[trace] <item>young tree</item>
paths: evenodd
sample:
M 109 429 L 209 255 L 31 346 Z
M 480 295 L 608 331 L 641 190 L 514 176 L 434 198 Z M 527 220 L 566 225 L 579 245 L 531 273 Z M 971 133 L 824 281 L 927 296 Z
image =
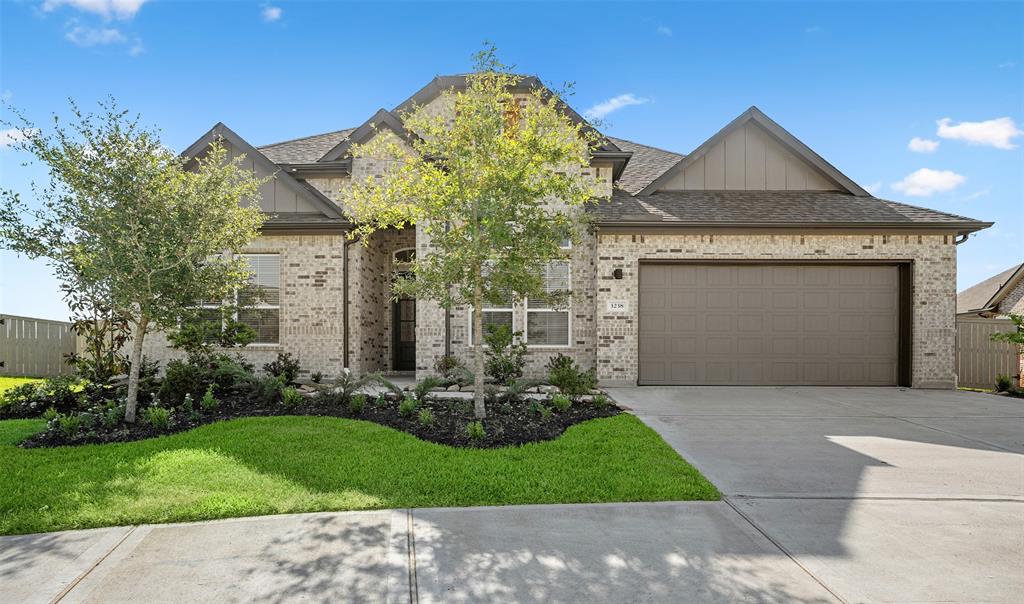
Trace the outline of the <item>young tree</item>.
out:
M 558 94 L 546 89 L 522 90 L 521 79 L 498 61 L 493 47 L 489 46 L 475 56 L 475 71 L 467 76 L 465 89 L 444 91 L 441 112 L 418 106 L 401 116 L 405 129 L 413 134 L 407 144 L 391 136 L 378 136 L 351 151 L 353 156 L 388 160 L 385 175 L 354 182 L 344 194 L 343 204 L 357 226 L 349 236 L 364 238 L 378 230 L 416 225 L 429 241 L 432 253 L 414 259 L 411 277 L 395 281 L 393 293 L 435 300 L 446 309 L 462 304 L 472 306 L 475 355 L 475 415 L 485 417 L 484 392 L 483 310 L 485 302 L 496 303 L 520 297 L 565 299 L 569 292 L 544 292 L 544 267 L 550 261 L 565 257 L 564 241 L 580 239 L 585 222 L 581 206 L 595 197 L 595 181 L 583 172 L 598 137 L 594 130 L 569 118 Z
M 33 211 L 13 191 L 0 191 L 0 245 L 32 257 L 47 258 L 67 287 L 81 287 L 103 292 L 114 315 L 127 320 L 133 330 L 125 421 L 135 420 L 143 340 L 150 330 L 174 328 L 180 317 L 201 300 L 221 299 L 249 278 L 244 262 L 234 254 L 255 238 L 263 219 L 258 204 L 259 179 L 237 159 L 230 161 L 222 144 L 214 143 L 203 156 L 192 159 L 178 157 L 160 143 L 157 132 L 144 128 L 111 100 L 101 104 L 99 115 L 82 113 L 72 102 L 73 123 L 65 127 L 55 115 L 53 133 L 46 135 L 19 114 L 20 148 L 35 156 L 49 170 L 50 182 L 45 188 L 32 187 L 41 204 Z M 254 201 L 246 208 L 239 204 L 244 200 Z
M 1015 346 L 1019 358 L 1024 356 L 1024 315 L 1011 314 L 1008 315 L 1015 326 L 1014 332 L 993 333 L 990 337 L 992 341 L 1004 342 Z M 1018 361 L 1018 386 L 1024 385 L 1024 366 Z

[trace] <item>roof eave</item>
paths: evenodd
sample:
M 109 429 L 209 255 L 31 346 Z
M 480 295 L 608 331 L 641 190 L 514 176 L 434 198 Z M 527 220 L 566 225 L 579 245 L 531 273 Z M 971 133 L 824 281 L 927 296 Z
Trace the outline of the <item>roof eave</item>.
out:
M 600 219 L 595 222 L 598 227 L 607 228 L 656 228 L 739 229 L 769 229 L 804 230 L 839 229 L 848 230 L 860 230 L 873 229 L 954 232 L 958 234 L 971 233 L 990 227 L 994 223 L 962 222 L 915 222 L 911 223 L 891 222 L 832 222 L 810 223 L 735 221 L 723 222 L 664 220 L 642 220 Z

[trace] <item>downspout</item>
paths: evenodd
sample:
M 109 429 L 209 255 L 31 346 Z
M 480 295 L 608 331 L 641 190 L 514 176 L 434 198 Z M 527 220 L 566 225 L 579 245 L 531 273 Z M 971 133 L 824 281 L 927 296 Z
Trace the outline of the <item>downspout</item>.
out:
M 349 369 L 349 342 L 350 338 L 349 329 L 349 255 L 348 257 L 349 241 L 348 234 L 346 233 L 343 240 L 343 329 L 344 334 L 343 351 L 343 364 L 345 369 Z

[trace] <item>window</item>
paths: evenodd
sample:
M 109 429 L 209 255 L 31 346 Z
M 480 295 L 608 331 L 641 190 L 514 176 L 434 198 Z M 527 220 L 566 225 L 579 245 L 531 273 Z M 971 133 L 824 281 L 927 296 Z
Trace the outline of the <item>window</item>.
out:
M 256 333 L 255 344 L 277 344 L 280 340 L 280 259 L 278 254 L 248 254 L 243 256 L 248 262 L 251 273 L 249 285 L 241 288 L 235 294 L 238 308 L 236 320 L 254 329 Z
M 513 317 L 513 304 L 510 296 L 507 300 L 497 305 L 484 301 L 483 320 L 484 335 L 488 332 L 489 326 L 498 326 L 503 325 L 507 326 L 510 330 L 515 331 Z M 475 344 L 474 327 L 474 310 L 470 307 L 469 314 L 469 344 Z
M 563 309 L 554 307 L 550 298 L 526 300 L 526 342 L 532 346 L 570 346 L 570 311 L 567 303 Z M 570 265 L 568 261 L 549 262 L 545 269 L 545 291 L 549 293 L 565 292 L 570 290 Z

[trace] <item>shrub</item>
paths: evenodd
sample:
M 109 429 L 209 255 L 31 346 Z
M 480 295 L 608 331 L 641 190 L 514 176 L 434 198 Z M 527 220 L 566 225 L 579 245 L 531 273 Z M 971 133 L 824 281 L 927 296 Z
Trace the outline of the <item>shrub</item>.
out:
M 481 421 L 473 421 L 466 424 L 466 432 L 471 441 L 477 441 L 483 440 L 486 436 L 486 432 Z
M 362 413 L 365 407 L 367 400 L 366 395 L 361 393 L 352 396 L 348 404 L 348 411 L 354 415 L 358 415 Z
M 570 409 L 572 402 L 568 395 L 562 394 L 557 394 L 551 397 L 551 405 L 558 411 L 564 413 Z
M 214 396 L 214 385 L 212 384 L 207 387 L 200 401 L 201 408 L 206 411 L 212 411 L 218 408 L 220 403 Z
M 501 404 L 498 410 L 501 414 L 509 415 L 513 413 L 513 408 L 511 404 L 506 402 L 506 403 Z
M 457 381 L 461 379 L 465 370 L 463 363 L 459 358 L 452 355 L 445 355 L 438 358 L 434 365 L 434 369 L 437 374 L 443 378 L 450 381 Z
M 42 419 L 44 419 L 47 423 L 51 422 L 58 417 L 59 414 L 54 407 L 49 407 L 42 415 Z
M 500 384 L 508 384 L 522 376 L 525 365 L 526 345 L 521 342 L 514 342 L 521 336 L 521 332 L 512 332 L 508 326 L 502 325 L 498 326 L 490 325 L 484 338 L 487 345 L 485 365 L 485 373 Z
M 270 405 L 274 404 L 280 400 L 285 384 L 282 377 L 271 375 L 267 375 L 258 378 L 254 378 L 252 382 L 252 394 L 257 403 L 264 405 Z
M 70 376 L 59 376 L 39 382 L 25 383 L 8 390 L 0 396 L 0 419 L 12 419 L 37 417 L 51 406 L 59 413 L 69 414 L 74 413 L 84 408 L 88 401 L 86 389 L 90 384 Z M 89 388 L 91 392 L 96 388 Z
M 374 402 L 375 406 L 380 407 L 384 407 L 387 403 L 387 398 L 383 393 L 377 396 Z
M 432 426 L 435 422 L 435 418 L 432 410 L 428 408 L 425 408 L 419 411 L 418 417 L 419 421 L 422 426 Z
M 214 355 L 209 361 L 210 374 L 206 382 L 215 384 L 220 392 L 229 392 L 249 388 L 254 377 L 252 366 L 240 358 L 226 355 Z
M 59 414 L 56 418 L 58 429 L 65 437 L 71 437 L 77 434 L 80 428 L 81 422 L 80 418 L 76 415 L 70 414 Z
M 432 376 L 428 376 L 416 384 L 413 390 L 415 397 L 420 401 L 424 401 L 430 391 L 434 388 L 444 385 L 444 381 L 438 377 Z
M 592 404 L 598 409 L 603 409 L 608 406 L 609 402 L 606 396 L 602 395 L 595 395 L 592 399 Z
M 314 384 L 318 384 L 322 382 L 324 376 L 322 372 L 316 371 L 311 374 L 311 379 Z
M 553 414 L 552 409 L 544 404 L 542 403 L 537 405 L 537 411 L 543 421 L 547 421 L 551 418 Z
M 191 413 L 194 409 L 194 402 L 191 393 L 187 393 L 185 397 L 181 406 L 183 411 Z
M 996 379 L 996 390 L 999 392 L 1008 392 L 1013 386 L 1012 379 L 1007 375 L 1003 374 L 999 374 Z
M 300 392 L 294 387 L 284 387 L 281 391 L 281 396 L 282 402 L 286 407 L 294 409 L 302 403 L 304 398 Z
M 166 408 L 154 406 L 145 409 L 143 413 L 144 421 L 155 430 L 162 430 L 168 427 L 170 420 L 170 410 Z
M 401 416 L 411 416 L 416 410 L 420 402 L 411 394 L 407 394 L 399 403 L 398 409 Z
M 548 372 L 548 379 L 551 384 L 558 387 L 561 392 L 569 396 L 578 396 L 587 394 L 597 386 L 596 372 L 592 369 L 582 372 L 571 357 L 561 354 L 551 358 L 547 364 Z
M 283 353 L 278 353 L 276 360 L 263 366 L 264 371 L 273 376 L 281 376 L 286 384 L 294 382 L 300 371 L 300 364 L 298 359 L 293 358 L 290 353 L 285 352 Z
M 165 376 L 158 391 L 158 397 L 172 406 L 177 406 L 183 403 L 186 395 L 190 395 L 195 399 L 201 396 L 207 385 L 208 376 L 202 367 L 180 360 L 171 360 L 167 365 Z
M 111 429 L 121 424 L 124 419 L 125 410 L 124 406 L 114 401 L 109 401 L 101 417 L 101 423 L 106 429 Z

